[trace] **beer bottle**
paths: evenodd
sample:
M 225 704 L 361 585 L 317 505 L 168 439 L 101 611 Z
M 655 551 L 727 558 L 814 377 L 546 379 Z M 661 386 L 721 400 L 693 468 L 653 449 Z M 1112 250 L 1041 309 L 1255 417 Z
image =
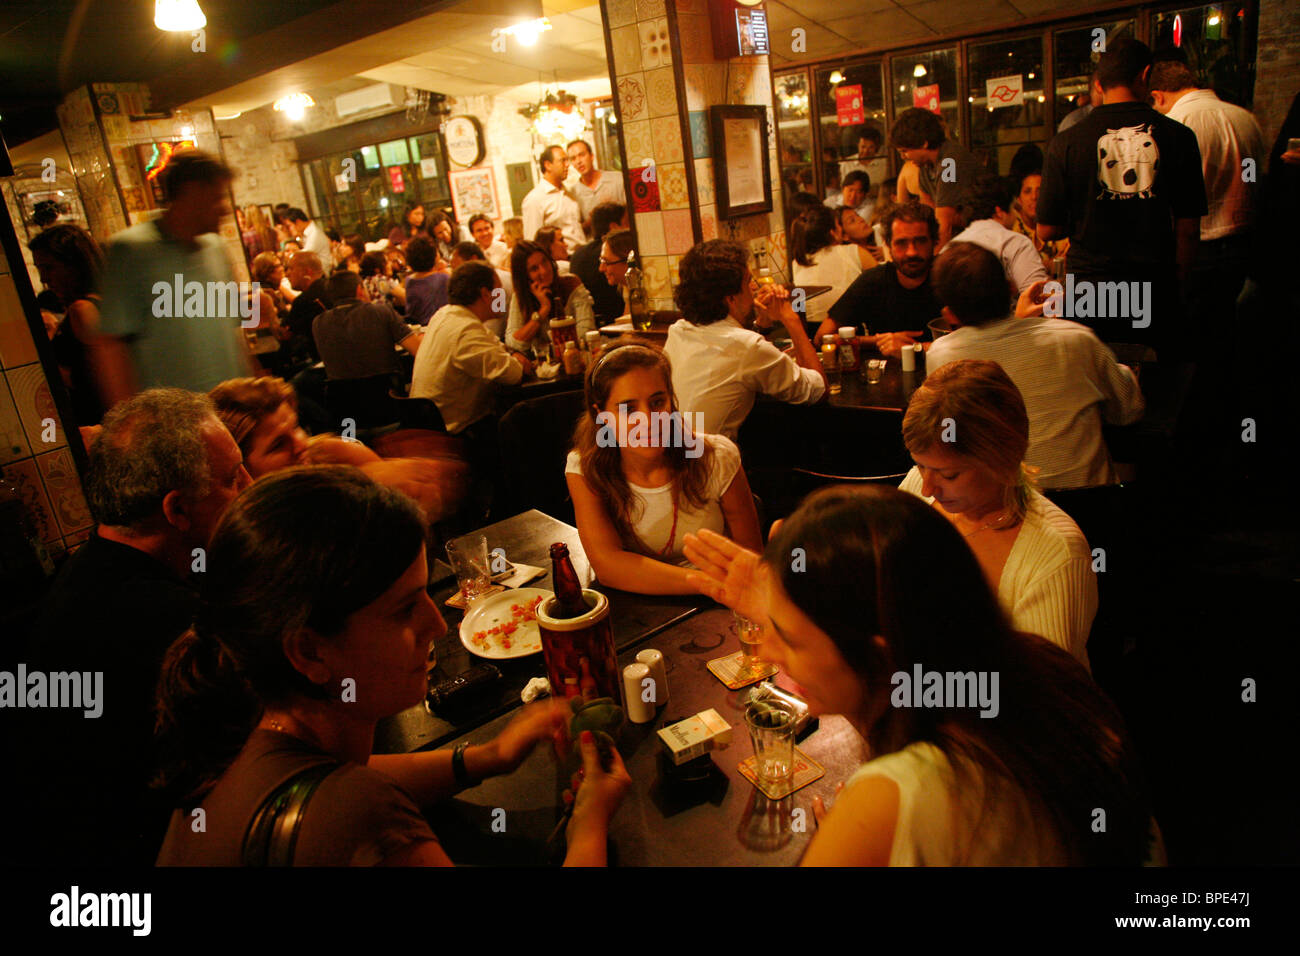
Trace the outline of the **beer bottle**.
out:
M 556 599 L 550 610 L 551 616 L 558 619 L 568 619 L 577 617 L 587 613 L 589 608 L 583 596 L 582 589 L 570 557 L 567 544 L 559 541 L 550 545 L 550 553 L 553 564 L 553 583 Z

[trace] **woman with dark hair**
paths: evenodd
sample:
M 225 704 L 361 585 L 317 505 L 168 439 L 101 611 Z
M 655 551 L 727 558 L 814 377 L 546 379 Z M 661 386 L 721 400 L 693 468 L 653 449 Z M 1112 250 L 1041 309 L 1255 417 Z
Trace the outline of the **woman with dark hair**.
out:
M 1038 637 L 1011 629 L 972 554 L 952 525 L 914 497 L 890 488 L 838 486 L 818 490 L 775 530 L 762 556 L 710 532 L 688 538 L 686 553 L 701 570 L 690 575 L 700 590 L 762 625 L 762 653 L 797 683 L 813 714 L 842 714 L 863 737 L 872 756 L 851 778 L 829 813 L 815 800 L 818 829 L 802 861 L 804 865 L 1137 865 L 1147 859 L 1154 829 L 1141 786 L 1138 762 L 1117 710 L 1070 655 Z M 1105 826 L 1096 826 L 1103 807 Z
M 98 339 L 100 292 L 103 258 L 100 249 L 89 233 L 75 225 L 61 224 L 49 227 L 31 239 L 29 248 L 43 284 L 58 298 L 65 311 L 65 317 L 51 339 L 51 344 L 73 404 L 73 412 L 78 426 L 99 424 L 105 409 L 93 371 L 93 353 Z
M 428 235 L 425 223 L 426 213 L 422 203 L 416 202 L 407 206 L 400 224 L 394 226 L 388 235 L 389 247 L 404 247 L 408 240 L 418 235 Z
M 411 271 L 407 276 L 404 287 L 407 321 L 412 324 L 427 325 L 431 317 L 448 302 L 449 275 L 446 268 L 446 261 L 439 258 L 434 241 L 429 236 L 416 236 L 408 242 L 405 251 L 407 265 Z
M 158 859 L 159 865 L 450 865 L 420 810 L 488 777 L 512 772 L 542 740 L 563 740 L 570 709 L 560 700 L 527 707 L 493 740 L 480 746 L 398 755 L 371 755 L 375 724 L 424 699 L 429 648 L 447 629 L 428 593 L 424 527 L 414 503 L 347 467 L 295 468 L 256 483 L 230 506 L 213 535 L 194 626 L 171 647 L 162 667 L 158 699 L 159 786 L 177 807 Z M 630 781 L 616 751 L 606 772 L 589 733 L 581 741 L 584 771 L 569 829 L 568 864 L 604 865 L 608 823 Z M 300 798 L 301 815 L 286 837 L 281 816 L 284 801 Z M 204 808 L 207 828 L 197 833 L 189 825 L 193 808 Z
M 755 506 L 735 443 L 726 437 L 693 431 L 688 417 L 679 413 L 673 392 L 671 363 L 661 349 L 633 340 L 621 340 L 608 348 L 588 370 L 585 381 L 586 411 L 576 427 L 565 471 L 583 546 L 599 581 L 609 586 L 646 594 L 693 594 L 697 588 L 688 582 L 683 562 L 683 540 L 687 532 L 707 528 L 728 534 L 752 548 L 762 547 Z
M 525 352 L 539 345 L 544 347 L 548 340 L 550 323 L 571 316 L 576 318 L 577 341 L 582 341 L 586 332 L 595 329 L 594 304 L 591 296 L 576 275 L 559 275 L 554 259 L 546 248 L 525 239 L 516 243 L 510 262 L 514 291 L 509 308 L 505 344 L 515 351 Z
M 444 263 L 450 261 L 454 245 L 460 241 L 454 221 L 444 212 L 436 210 L 430 214 L 428 222 L 428 236 L 433 241 L 439 257 Z
M 1034 488 L 1033 469 L 1023 463 L 1029 443 L 1030 425 L 1022 395 L 1000 365 L 989 360 L 958 360 L 931 372 L 911 398 L 903 422 L 903 441 L 916 464 L 899 487 L 921 497 L 951 521 L 972 550 L 990 585 L 1016 629 L 1040 635 L 1067 651 L 1088 668 L 1087 642 L 1098 605 L 1098 591 L 1089 544 L 1073 519 Z
M 791 232 L 790 256 L 792 263 L 792 277 L 796 286 L 829 285 L 831 290 L 807 302 L 805 321 L 822 323 L 831 307 L 863 271 L 877 266 L 876 260 L 865 248 L 854 243 L 846 244 L 837 219 L 838 212 L 823 205 L 802 214 L 794 222 Z
M 335 248 L 334 253 L 335 262 L 334 266 L 335 270 L 345 269 L 354 272 L 359 272 L 361 258 L 365 253 L 365 238 L 359 234 L 349 234 L 343 236 Z
M 544 227 L 537 231 L 533 241 L 542 248 L 548 251 L 560 275 L 566 275 L 570 273 L 569 255 L 561 230 L 554 227 Z

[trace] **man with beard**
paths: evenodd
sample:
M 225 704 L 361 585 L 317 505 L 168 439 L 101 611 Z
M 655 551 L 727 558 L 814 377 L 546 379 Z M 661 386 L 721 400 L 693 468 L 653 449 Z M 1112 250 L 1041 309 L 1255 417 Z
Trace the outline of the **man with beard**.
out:
M 701 415 L 700 430 L 734 439 L 760 392 L 793 404 L 813 404 L 821 399 L 826 389 L 826 376 L 798 315 L 792 310 L 787 292 L 769 286 L 760 291 L 750 272 L 748 249 L 736 241 L 709 240 L 693 248 L 681 259 L 675 300 L 684 317 L 670 326 L 664 350 L 673 366 L 673 386 L 681 412 Z M 780 322 L 793 342 L 793 358 L 779 350 L 760 333 Z
M 933 208 L 919 203 L 907 203 L 892 211 L 884 221 L 884 231 L 888 239 L 892 261 L 862 273 L 828 311 L 837 327 L 856 326 L 860 334 L 874 336 L 874 343 L 884 356 L 898 356 L 905 345 L 912 345 L 926 334 L 927 323 L 941 315 L 942 306 L 931 289 L 930 275 L 939 229 Z

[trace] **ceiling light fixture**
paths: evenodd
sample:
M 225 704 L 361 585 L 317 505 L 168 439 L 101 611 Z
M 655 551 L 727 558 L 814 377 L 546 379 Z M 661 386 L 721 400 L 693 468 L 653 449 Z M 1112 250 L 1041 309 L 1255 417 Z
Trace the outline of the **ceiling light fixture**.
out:
M 543 17 L 533 20 L 520 23 L 501 29 L 501 34 L 514 36 L 520 43 L 526 46 L 532 46 L 536 44 L 542 32 L 552 30 L 553 28 L 548 18 Z
M 832 72 L 829 77 L 829 82 L 833 85 L 837 85 L 845 81 L 842 73 L 837 69 Z
M 293 122 L 301 121 L 305 115 L 305 110 L 316 105 L 312 97 L 309 94 L 298 92 L 274 101 L 273 107 L 274 111 L 283 112 Z
M 926 68 L 923 64 L 917 63 L 914 68 L 914 77 L 919 78 L 925 76 L 927 72 Z
M 581 112 L 575 108 L 578 101 L 577 97 L 561 89 L 550 93 L 537 103 L 522 107 L 518 112 L 531 121 L 533 131 L 543 141 L 550 142 L 561 138 L 565 141 L 574 139 L 587 129 L 587 123 Z
M 224 116 L 214 116 L 215 119 L 219 121 L 226 121 L 235 119 L 242 115 L 242 111 L 238 111 L 230 115 Z
M 185 32 L 199 30 L 206 26 L 208 20 L 196 0 L 155 0 L 155 24 L 158 29 L 170 32 Z

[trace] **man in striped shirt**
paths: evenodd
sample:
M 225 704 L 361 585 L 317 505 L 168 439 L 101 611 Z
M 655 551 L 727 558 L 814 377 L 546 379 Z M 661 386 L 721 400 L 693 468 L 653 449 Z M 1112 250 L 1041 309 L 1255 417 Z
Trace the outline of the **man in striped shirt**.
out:
M 998 362 L 1021 392 L 1029 418 L 1029 443 L 1025 463 L 1039 468 L 1038 481 L 1043 489 L 1071 489 L 1116 483 L 1117 479 L 1102 434 L 1102 422 L 1122 425 L 1134 423 L 1144 414 L 1144 400 L 1132 370 L 1118 363 L 1111 352 L 1086 325 L 1041 315 L 1042 305 L 1034 309 L 1039 315 L 1010 316 L 1010 293 L 999 258 L 974 243 L 952 243 L 934 263 L 931 280 L 948 322 L 961 327 L 936 341 L 927 354 L 927 373 L 959 359 L 984 359 Z

